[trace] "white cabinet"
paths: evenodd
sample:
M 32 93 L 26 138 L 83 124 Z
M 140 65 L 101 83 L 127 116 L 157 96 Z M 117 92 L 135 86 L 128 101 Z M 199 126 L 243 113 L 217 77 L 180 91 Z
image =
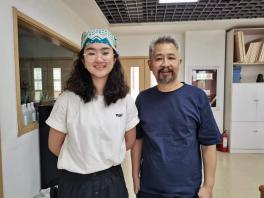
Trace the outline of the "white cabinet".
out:
M 258 94 L 257 103 L 257 121 L 263 121 L 264 123 L 264 83 L 258 83 L 257 85 L 258 89 L 257 96 Z
M 232 104 L 232 121 L 256 121 L 257 113 L 256 114 L 257 106 L 257 88 L 255 84 L 255 83 L 250 84 L 246 84 L 234 83 L 232 93 L 233 91 Z
M 264 151 L 264 83 L 233 83 L 232 90 L 233 97 L 232 98 L 232 118 L 230 142 L 230 152 L 260 152 Z
M 264 149 L 264 122 L 233 122 L 232 127 L 231 141 L 230 144 L 232 151 L 242 149 L 253 150 L 251 149 L 258 150 Z
M 232 104 L 232 121 L 264 121 L 264 83 L 233 83 L 233 88 L 232 93 L 233 91 Z

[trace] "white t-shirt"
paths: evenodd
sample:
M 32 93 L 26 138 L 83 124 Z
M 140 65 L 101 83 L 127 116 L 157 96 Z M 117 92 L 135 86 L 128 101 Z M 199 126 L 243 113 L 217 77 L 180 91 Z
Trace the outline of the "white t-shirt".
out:
M 69 91 L 65 91 L 57 99 L 50 115 L 46 122 L 51 127 L 66 134 L 66 136 L 58 158 L 58 169 L 64 169 L 73 172 L 83 174 L 87 174 L 106 169 L 112 166 L 119 165 L 124 159 L 126 151 L 125 138 L 124 139 L 125 132 L 136 126 L 139 121 L 138 114 L 134 101 L 129 94 L 124 98 L 120 99 L 109 106 L 105 106 L 104 100 L 103 96 L 99 96 L 88 103 L 84 103 L 80 97 L 74 93 Z

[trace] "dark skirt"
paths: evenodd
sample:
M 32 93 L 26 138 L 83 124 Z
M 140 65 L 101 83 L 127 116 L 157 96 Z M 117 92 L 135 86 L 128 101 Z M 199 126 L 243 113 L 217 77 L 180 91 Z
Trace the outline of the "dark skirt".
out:
M 124 178 L 121 166 L 119 165 L 105 170 L 90 174 L 80 174 L 69 172 L 65 170 L 62 170 L 61 173 L 58 190 L 58 198 L 128 198 L 128 192 L 126 187 Z
M 137 195 L 137 198 L 181 198 L 184 196 L 169 195 L 160 195 L 147 193 L 140 191 L 139 191 Z M 193 197 L 187 197 L 190 198 L 199 198 L 198 195 L 193 196 L 195 197 L 191 196 Z M 185 195 L 184 197 L 186 197 Z

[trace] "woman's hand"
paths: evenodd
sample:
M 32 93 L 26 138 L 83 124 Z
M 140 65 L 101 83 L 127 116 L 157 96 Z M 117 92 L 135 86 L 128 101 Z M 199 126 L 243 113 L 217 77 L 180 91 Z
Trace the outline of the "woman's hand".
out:
M 134 192 L 136 195 L 140 190 L 140 177 L 138 176 L 134 176 L 133 178 Z

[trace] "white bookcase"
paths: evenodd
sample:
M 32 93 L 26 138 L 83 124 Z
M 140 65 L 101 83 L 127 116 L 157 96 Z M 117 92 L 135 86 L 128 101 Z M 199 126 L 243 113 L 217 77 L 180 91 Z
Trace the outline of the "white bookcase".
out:
M 224 128 L 230 132 L 230 138 L 229 145 L 231 153 L 264 153 L 264 83 L 256 83 L 257 74 L 264 74 L 264 62 L 259 62 L 257 61 L 252 63 L 235 61 L 235 35 L 237 31 L 243 31 L 245 43 L 248 47 L 248 43 L 257 39 L 264 38 L 264 27 L 262 28 L 253 28 L 233 29 L 227 32 L 226 66 L 225 83 L 225 97 L 224 120 Z M 233 83 L 233 70 L 234 66 L 241 66 L 241 78 L 240 83 Z

